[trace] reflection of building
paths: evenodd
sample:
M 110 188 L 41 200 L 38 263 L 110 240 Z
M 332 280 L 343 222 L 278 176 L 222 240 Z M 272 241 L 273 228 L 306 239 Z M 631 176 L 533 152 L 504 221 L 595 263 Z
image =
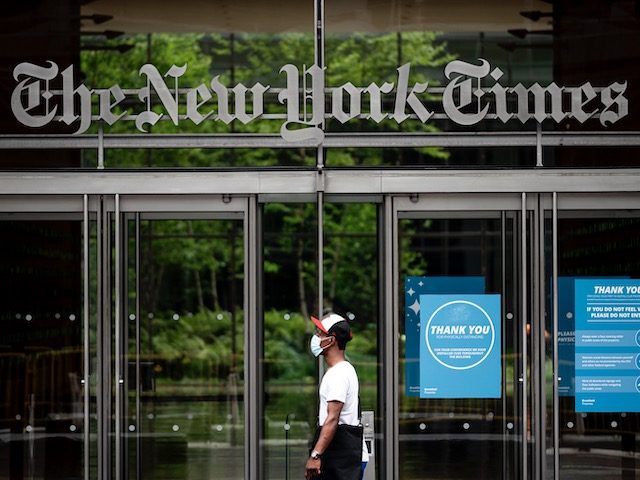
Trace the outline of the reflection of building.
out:
M 571 397 L 556 398 L 554 304 L 558 276 L 638 278 L 638 76 L 638 1 L 540 2 L 325 2 L 180 2 L 98 2 L 11 2 L 3 8 L 0 83 L 0 289 L 4 294 L 0 311 L 0 478 L 295 478 L 300 472 L 314 418 L 315 365 L 305 350 L 311 327 L 304 319 L 322 306 L 352 314 L 356 336 L 352 353 L 363 384 L 363 408 L 375 411 L 376 478 L 569 478 L 602 471 L 602 478 L 637 477 L 637 412 L 576 412 Z M 405 333 L 400 286 L 407 276 L 483 277 L 486 293 L 502 295 L 501 398 L 425 400 L 405 395 Z M 294 145 L 279 133 L 296 95 L 287 96 L 283 65 L 304 69 L 314 64 L 325 68 L 324 123 L 309 120 L 322 103 L 299 102 L 299 128 L 317 128 L 323 143 L 307 138 Z M 74 85 L 93 90 L 92 126 L 77 136 L 81 100 L 60 104 L 61 78 L 35 84 L 13 100 L 15 66 L 25 62 L 44 68 L 49 60 L 63 69 L 73 64 Z M 263 118 L 220 122 L 220 110 L 196 125 L 186 103 L 203 115 L 217 108 L 212 81 L 217 75 L 222 86 L 269 84 Z M 477 67 L 483 58 L 500 71 L 449 99 L 469 116 L 490 102 L 486 117 L 470 126 L 459 125 L 442 108 L 447 85 L 446 66 L 458 60 Z M 161 74 L 187 63 L 174 113 L 166 110 L 174 95 L 171 75 L 162 78 L 172 94 L 163 99 L 156 88 L 146 108 L 142 65 L 153 64 Z M 515 87 L 551 86 L 563 87 L 558 105 L 550 95 L 519 102 Z M 14 114 L 17 104 L 39 119 L 57 105 L 56 117 L 38 129 L 21 126 Z M 166 114 L 141 134 L 133 116 L 146 110 Z M 548 111 L 544 121 L 499 118 L 499 111 L 532 115 L 536 108 Z M 110 124 L 98 121 L 101 109 L 131 114 Z M 620 118 L 604 127 L 594 109 L 608 108 Z M 554 109 L 584 112 L 585 118 L 552 118 Z M 115 90 L 100 103 L 98 90 L 116 85 L 124 89 L 122 102 Z M 504 105 L 492 88 L 496 76 L 507 90 Z M 408 62 L 405 96 L 398 94 L 402 66 Z M 238 114 L 235 90 L 229 92 L 229 118 Z M 331 100 L 337 86 L 345 86 L 342 102 Z M 256 112 L 247 92 L 247 116 Z M 628 111 L 610 95 L 623 95 Z M 344 121 L 357 106 L 363 114 Z M 201 82 L 205 89 L 187 96 Z M 400 97 L 406 109 L 395 111 Z

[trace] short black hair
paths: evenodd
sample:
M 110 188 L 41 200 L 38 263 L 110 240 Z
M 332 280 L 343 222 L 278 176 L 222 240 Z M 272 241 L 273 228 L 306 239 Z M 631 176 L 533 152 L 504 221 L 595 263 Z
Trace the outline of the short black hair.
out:
M 340 350 L 345 350 L 347 343 L 352 339 L 352 335 L 350 327 L 348 321 L 340 321 L 335 324 L 328 330 L 328 334 L 334 336 L 336 339 Z

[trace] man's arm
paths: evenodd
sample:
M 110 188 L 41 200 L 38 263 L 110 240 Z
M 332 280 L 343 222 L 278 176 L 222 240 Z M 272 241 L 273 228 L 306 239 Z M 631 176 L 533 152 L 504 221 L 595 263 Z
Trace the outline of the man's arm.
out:
M 319 437 L 312 450 L 319 452 L 322 455 L 330 444 L 334 437 L 337 430 L 340 414 L 344 404 L 338 401 L 329 401 L 327 404 L 327 417 L 321 429 Z M 318 459 L 308 458 L 305 469 L 305 478 L 310 479 L 320 474 L 321 470 L 322 461 L 319 457 Z

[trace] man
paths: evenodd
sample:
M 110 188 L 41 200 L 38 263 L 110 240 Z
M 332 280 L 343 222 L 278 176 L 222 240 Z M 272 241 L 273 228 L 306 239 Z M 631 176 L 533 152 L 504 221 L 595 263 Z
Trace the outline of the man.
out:
M 362 472 L 361 464 L 363 448 L 362 429 L 360 425 L 359 402 L 359 389 L 358 378 L 354 368 L 345 358 L 346 344 L 353 338 L 348 322 L 340 315 L 330 312 L 320 320 L 311 317 L 317 329 L 310 343 L 311 352 L 317 357 L 323 355 L 328 368 L 323 377 L 320 385 L 319 426 L 311 446 L 311 453 L 305 467 L 305 478 L 317 480 L 359 480 Z

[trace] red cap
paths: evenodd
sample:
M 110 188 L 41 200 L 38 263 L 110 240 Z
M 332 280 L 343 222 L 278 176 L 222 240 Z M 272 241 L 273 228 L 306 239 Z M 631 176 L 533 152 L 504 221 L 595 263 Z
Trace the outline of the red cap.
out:
M 345 318 L 335 313 L 332 313 L 327 315 L 321 320 L 311 315 L 311 319 L 318 329 L 327 334 L 329 334 L 329 330 L 336 324 L 340 322 L 346 322 Z

